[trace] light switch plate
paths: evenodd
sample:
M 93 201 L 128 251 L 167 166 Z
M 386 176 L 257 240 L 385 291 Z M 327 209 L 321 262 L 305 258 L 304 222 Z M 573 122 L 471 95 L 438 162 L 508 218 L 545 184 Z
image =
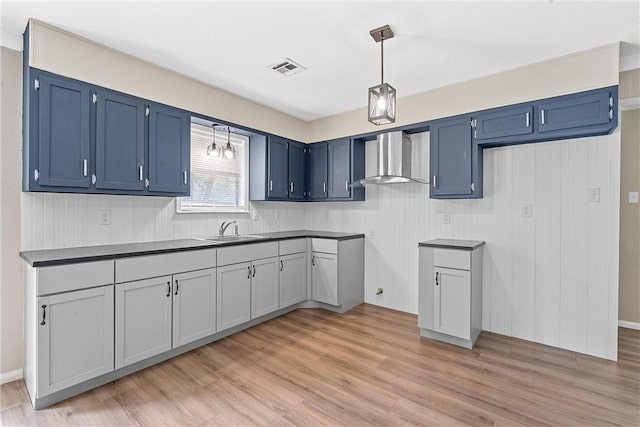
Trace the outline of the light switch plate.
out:
M 599 202 L 600 200 L 600 188 L 589 188 L 588 197 L 588 201 L 591 202 Z
M 451 213 L 449 212 L 444 212 L 442 218 L 442 223 L 445 224 L 451 224 Z
M 100 210 L 99 223 L 101 225 L 111 225 L 111 210 L 102 209 L 104 210 Z
M 628 195 L 628 203 L 635 204 L 637 204 L 639 201 L 639 192 L 629 192 Z

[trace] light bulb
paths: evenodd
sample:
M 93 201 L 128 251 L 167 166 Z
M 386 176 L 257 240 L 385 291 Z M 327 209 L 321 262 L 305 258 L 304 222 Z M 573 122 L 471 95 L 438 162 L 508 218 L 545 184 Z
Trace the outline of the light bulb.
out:
M 226 159 L 232 159 L 236 156 L 235 155 L 233 148 L 230 143 L 228 143 L 225 148 L 224 151 L 224 155 Z
M 211 157 L 219 157 L 219 150 L 215 143 L 211 144 L 207 147 L 207 155 Z
M 384 97 L 380 97 L 377 102 L 377 108 L 381 111 L 386 111 L 386 105 L 387 107 L 386 98 Z

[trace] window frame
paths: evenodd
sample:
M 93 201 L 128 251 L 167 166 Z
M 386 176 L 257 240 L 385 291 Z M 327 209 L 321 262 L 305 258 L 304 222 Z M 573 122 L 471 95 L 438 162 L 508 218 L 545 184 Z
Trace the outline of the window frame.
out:
M 229 207 L 221 206 L 184 206 L 182 201 L 188 197 L 176 197 L 176 213 L 217 213 L 250 214 L 249 198 L 249 185 L 250 181 L 249 172 L 249 155 L 250 137 L 242 134 L 232 132 L 231 135 L 232 139 L 244 141 L 244 155 L 245 159 L 244 164 L 244 174 L 245 178 L 244 187 L 244 206 Z M 194 124 L 203 126 L 204 124 L 199 121 L 192 120 L 191 124 Z M 191 169 L 190 171 L 190 180 L 193 180 L 193 174 Z M 194 161 L 190 161 L 191 168 L 192 170 Z M 191 147 L 190 145 L 190 158 L 191 156 Z M 192 184 L 189 188 L 193 188 Z

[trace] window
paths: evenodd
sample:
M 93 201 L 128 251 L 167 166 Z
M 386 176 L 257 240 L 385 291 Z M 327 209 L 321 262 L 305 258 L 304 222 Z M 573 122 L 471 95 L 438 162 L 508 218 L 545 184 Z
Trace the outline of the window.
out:
M 231 133 L 230 141 L 235 150 L 235 159 L 226 159 L 224 155 L 216 157 L 207 155 L 207 147 L 213 142 L 214 132 L 213 127 L 195 123 L 191 123 L 191 196 L 177 199 L 177 212 L 248 212 L 248 137 L 242 135 Z M 226 128 L 215 130 L 215 141 L 218 147 L 224 148 L 227 143 L 227 132 Z

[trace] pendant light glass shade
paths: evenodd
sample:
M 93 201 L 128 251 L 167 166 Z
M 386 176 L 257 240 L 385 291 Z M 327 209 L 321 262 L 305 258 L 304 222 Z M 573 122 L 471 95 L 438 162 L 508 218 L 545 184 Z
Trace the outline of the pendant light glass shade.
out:
M 212 125 L 212 143 L 207 146 L 207 156 L 214 157 L 220 157 L 220 147 L 218 147 L 215 141 L 215 125 Z
M 231 144 L 230 139 L 230 129 L 228 126 L 227 131 L 227 142 L 223 150 L 223 154 L 226 159 L 235 159 L 236 155 L 236 151 L 235 147 Z
M 381 84 L 368 89 L 368 121 L 377 125 L 382 125 L 396 122 L 395 121 L 396 111 L 396 89 L 386 83 Z

